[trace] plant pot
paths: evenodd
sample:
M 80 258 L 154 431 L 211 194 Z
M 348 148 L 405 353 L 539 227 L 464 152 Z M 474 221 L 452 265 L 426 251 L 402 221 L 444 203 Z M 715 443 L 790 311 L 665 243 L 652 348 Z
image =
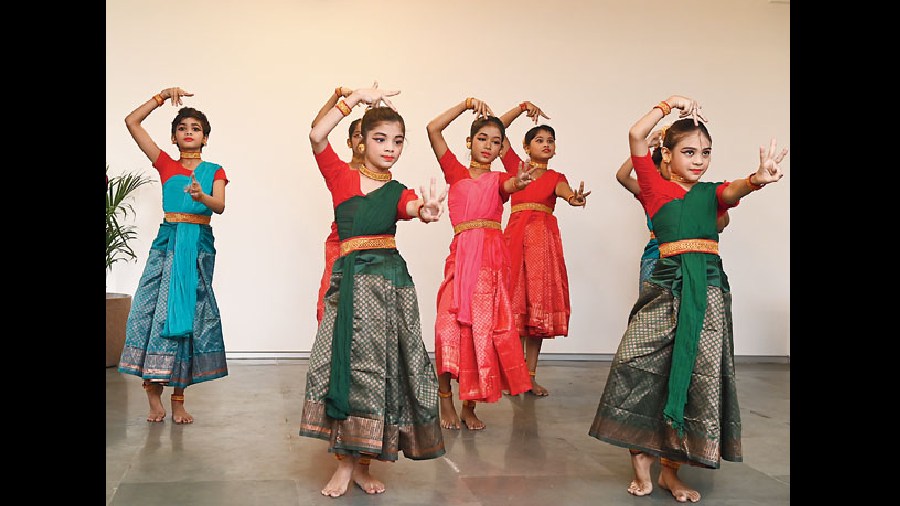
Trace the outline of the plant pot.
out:
M 128 294 L 106 292 L 106 367 L 113 367 L 117 366 L 124 347 L 126 332 L 127 319 L 131 308 L 132 296 Z

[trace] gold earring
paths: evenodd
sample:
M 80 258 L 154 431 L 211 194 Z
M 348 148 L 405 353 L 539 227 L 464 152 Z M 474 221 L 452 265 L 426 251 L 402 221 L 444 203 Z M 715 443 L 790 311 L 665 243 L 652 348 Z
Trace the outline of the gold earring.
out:
M 358 150 L 361 154 L 365 152 L 365 145 L 361 144 L 359 145 L 358 146 Z
M 471 149 L 472 146 L 470 141 L 467 141 L 466 144 L 467 149 Z

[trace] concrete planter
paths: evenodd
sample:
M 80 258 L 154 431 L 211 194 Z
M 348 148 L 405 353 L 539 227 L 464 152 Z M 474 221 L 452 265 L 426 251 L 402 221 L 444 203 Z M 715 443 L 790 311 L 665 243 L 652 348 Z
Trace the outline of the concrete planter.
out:
M 128 315 L 131 307 L 132 297 L 130 294 L 106 292 L 106 367 L 113 367 L 117 366 L 124 347 L 126 332 L 126 327 Z

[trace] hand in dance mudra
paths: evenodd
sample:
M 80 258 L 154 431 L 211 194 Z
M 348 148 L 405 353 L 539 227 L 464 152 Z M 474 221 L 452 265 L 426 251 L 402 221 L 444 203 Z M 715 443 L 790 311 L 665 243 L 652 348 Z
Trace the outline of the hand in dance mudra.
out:
M 369 108 L 376 107 L 383 103 L 386 106 L 396 111 L 396 108 L 387 97 L 398 95 L 401 90 L 379 90 L 377 81 L 374 83 L 372 88 L 365 89 L 358 89 L 353 92 L 359 94 L 361 101 L 366 104 Z
M 586 197 L 590 195 L 591 191 L 584 192 L 584 183 L 583 180 L 580 184 L 578 189 L 574 189 L 574 194 L 570 196 L 567 200 L 571 206 L 579 206 L 583 207 L 586 206 Z
M 426 192 L 424 187 L 420 186 L 420 193 L 424 202 L 420 215 L 424 222 L 433 222 L 438 221 L 444 210 L 443 204 L 447 197 L 449 189 L 449 185 L 445 185 L 444 189 L 439 196 L 436 192 L 436 182 L 435 178 L 431 178 L 428 192 Z
M 519 189 L 522 189 L 529 184 L 535 179 L 533 174 L 536 169 L 532 164 L 527 164 L 523 161 L 520 161 L 518 166 L 517 175 L 517 185 Z

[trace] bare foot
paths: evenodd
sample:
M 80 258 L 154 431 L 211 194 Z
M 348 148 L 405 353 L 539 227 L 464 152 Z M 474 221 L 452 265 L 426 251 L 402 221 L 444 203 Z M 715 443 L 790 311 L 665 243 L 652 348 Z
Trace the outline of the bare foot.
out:
M 333 497 L 338 497 L 346 493 L 354 468 L 354 460 L 346 455 L 343 459 L 338 461 L 338 467 L 330 480 L 321 491 L 322 495 Z
M 166 411 L 162 404 L 161 397 L 163 390 L 163 385 L 156 383 L 144 382 L 142 386 L 146 391 L 148 398 L 150 409 L 146 420 L 150 422 L 162 422 L 166 416 Z
M 460 418 L 469 430 L 483 430 L 486 426 L 476 415 L 474 411 L 474 406 L 470 406 L 468 403 L 464 402 L 463 407 L 460 412 Z
M 634 478 L 627 489 L 630 494 L 637 496 L 642 496 L 650 494 L 653 490 L 652 481 L 650 474 L 650 469 L 655 458 L 651 455 L 642 452 L 638 454 L 632 454 L 631 459 L 634 472 Z
M 661 466 L 661 470 L 658 481 L 660 487 L 671 492 L 676 501 L 681 502 L 698 502 L 701 496 L 699 492 L 690 488 L 681 481 L 677 476 L 677 470 L 665 466 Z
M 379 494 L 385 492 L 385 486 L 383 482 L 377 479 L 370 474 L 370 465 L 357 463 L 354 467 L 352 474 L 352 479 L 362 490 L 368 494 Z
M 455 409 L 452 397 L 442 398 L 440 400 L 440 424 L 442 428 L 460 430 L 460 420 Z
M 171 403 L 173 417 L 173 421 L 178 424 L 190 424 L 194 421 L 192 416 L 184 409 L 184 396 L 177 396 L 173 394 L 172 396 Z
M 530 391 L 533 395 L 540 396 L 549 396 L 549 390 L 539 384 L 532 378 L 532 387 Z

